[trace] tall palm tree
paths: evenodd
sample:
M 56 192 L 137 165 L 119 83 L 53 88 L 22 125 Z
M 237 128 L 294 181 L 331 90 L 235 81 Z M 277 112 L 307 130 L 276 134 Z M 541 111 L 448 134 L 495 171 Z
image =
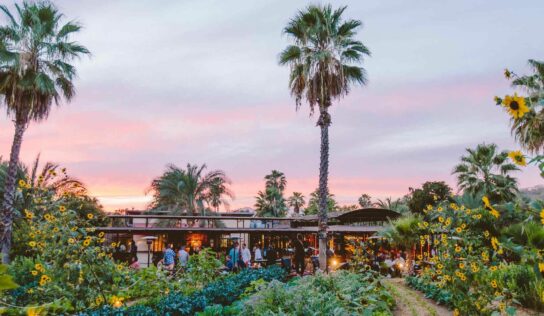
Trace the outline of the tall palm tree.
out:
M 486 195 L 493 203 L 497 203 L 509 201 L 513 199 L 518 191 L 516 179 L 510 176 L 510 173 L 519 169 L 516 165 L 509 162 L 508 153 L 507 151 L 498 152 L 496 144 L 480 144 L 474 149 L 466 149 L 468 155 L 460 157 L 462 162 L 455 167 L 452 173 L 457 175 L 458 186 L 460 190 L 473 196 L 479 196 Z
M 53 104 L 59 105 L 63 96 L 68 101 L 74 97 L 75 89 L 73 81 L 76 76 L 76 68 L 71 64 L 73 60 L 90 53 L 85 47 L 70 39 L 71 35 L 80 31 L 81 26 L 73 22 L 61 23 L 63 16 L 53 5 L 47 2 L 23 2 L 22 6 L 15 4 L 16 11 L 14 16 L 6 6 L 0 6 L 7 24 L 0 26 L 0 93 L 7 109 L 7 113 L 14 118 L 15 132 L 11 150 L 8 175 L 5 185 L 5 190 L 2 208 L 2 251 L 5 262 L 9 260 L 8 254 L 11 246 L 11 240 L 13 216 L 13 203 L 15 191 L 16 170 L 24 132 L 31 121 L 38 121 L 46 119 Z
M 530 59 L 529 64 L 533 73 L 530 75 L 516 76 L 512 82 L 512 86 L 524 89 L 528 94 L 529 103 L 531 104 L 530 111 L 520 118 L 512 118 L 512 126 L 511 131 L 518 143 L 526 150 L 533 153 L 542 153 L 544 146 L 544 108 L 542 108 L 544 105 L 544 62 Z
M 356 32 L 362 25 L 361 21 L 349 19 L 344 21 L 343 16 L 346 7 L 334 9 L 329 5 L 310 5 L 304 11 L 299 11 L 282 31 L 291 38 L 293 44 L 286 47 L 281 53 L 279 59 L 280 65 L 290 65 L 289 87 L 296 102 L 296 110 L 300 108 L 303 98 L 308 102 L 311 115 L 317 107 L 319 114 L 317 124 L 321 130 L 320 168 L 319 175 L 319 219 L 320 261 L 321 266 L 325 267 L 326 261 L 327 225 L 327 212 L 329 149 L 329 142 L 328 129 L 331 124 L 329 109 L 333 101 L 347 95 L 352 84 L 366 84 L 366 77 L 364 69 L 358 66 L 365 55 L 370 55 L 370 51 L 359 41 L 355 39 Z
M 289 206 L 294 208 L 294 212 L 297 214 L 300 214 L 300 208 L 304 206 L 305 205 L 305 201 L 304 196 L 302 193 L 298 192 L 293 192 L 293 195 L 288 198 L 288 204 Z
M 205 173 L 206 165 L 201 166 L 188 164 L 186 170 L 173 165 L 168 165 L 166 171 L 159 177 L 153 180 L 150 189 L 153 193 L 153 201 L 151 205 L 152 209 L 166 211 L 175 214 L 179 214 L 185 212 L 194 215 L 200 214 L 205 215 L 206 209 L 206 205 L 218 208 L 225 196 L 232 198 L 234 197 L 229 187 L 231 181 L 222 170 L 215 170 Z

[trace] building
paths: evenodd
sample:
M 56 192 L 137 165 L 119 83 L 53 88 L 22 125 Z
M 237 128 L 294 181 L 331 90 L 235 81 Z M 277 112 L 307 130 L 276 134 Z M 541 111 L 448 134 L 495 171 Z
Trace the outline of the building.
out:
M 222 213 L 211 216 L 194 216 L 148 215 L 141 211 L 131 211 L 124 215 L 110 215 L 111 225 L 107 227 L 100 227 L 96 230 L 106 232 L 108 241 L 125 244 L 132 240 L 136 243 L 138 250 L 138 261 L 144 265 L 148 265 L 153 259 L 153 254 L 160 254 L 166 243 L 173 243 L 175 247 L 185 246 L 195 250 L 205 247 L 209 247 L 220 253 L 224 253 L 234 241 L 239 241 L 247 244 L 250 249 L 259 243 L 263 248 L 272 243 L 279 249 L 287 248 L 290 240 L 298 234 L 302 235 L 308 246 L 317 248 L 318 219 L 316 215 L 311 215 L 287 218 L 263 217 L 257 217 L 254 212 L 238 212 Z M 331 245 L 337 254 L 345 255 L 346 245 L 355 240 L 364 240 L 381 229 L 390 220 L 397 218 L 400 214 L 390 210 L 374 208 L 366 208 L 345 212 L 333 212 L 329 214 L 329 227 Z

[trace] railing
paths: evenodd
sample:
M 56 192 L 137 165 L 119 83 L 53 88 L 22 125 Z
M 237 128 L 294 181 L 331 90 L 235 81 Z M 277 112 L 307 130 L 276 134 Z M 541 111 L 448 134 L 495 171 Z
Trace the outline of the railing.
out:
M 182 216 L 160 215 L 109 215 L 111 222 L 110 227 L 115 227 L 122 228 L 126 227 L 139 228 L 266 228 L 287 228 L 291 227 L 292 218 L 258 217 L 228 216 Z

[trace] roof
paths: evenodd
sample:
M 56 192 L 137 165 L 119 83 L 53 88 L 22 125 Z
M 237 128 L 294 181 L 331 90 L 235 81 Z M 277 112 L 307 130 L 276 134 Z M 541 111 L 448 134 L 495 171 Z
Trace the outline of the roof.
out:
M 355 210 L 344 212 L 332 212 L 328 213 L 328 219 L 337 219 L 341 221 L 356 220 L 369 221 L 382 220 L 393 219 L 401 216 L 399 213 L 388 209 L 376 208 L 363 208 Z M 318 215 L 306 215 L 299 217 L 293 218 L 294 221 L 318 221 Z
M 237 233 L 308 233 L 318 233 L 318 227 L 310 226 L 312 227 L 301 227 L 293 228 L 289 227 L 273 228 L 236 228 L 202 227 L 187 227 L 175 228 L 153 227 L 146 228 L 144 227 L 97 227 L 97 231 L 102 231 L 108 233 L 127 233 L 140 234 L 155 233 L 178 232 L 183 231 L 191 233 L 192 232 L 198 232 Z M 337 225 L 332 225 L 328 227 L 328 231 L 335 233 L 373 233 L 383 229 L 383 226 L 359 226 Z

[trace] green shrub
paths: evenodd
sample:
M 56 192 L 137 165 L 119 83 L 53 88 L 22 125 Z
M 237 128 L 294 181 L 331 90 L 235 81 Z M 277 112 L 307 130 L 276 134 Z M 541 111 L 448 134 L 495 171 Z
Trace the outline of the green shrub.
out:
M 259 291 L 245 300 L 240 315 L 391 315 L 391 308 L 394 304 L 394 300 L 388 291 L 381 284 L 377 275 L 373 271 L 359 274 L 345 271 L 339 271 L 329 275 L 320 274 L 313 277 L 307 277 L 299 279 L 289 284 L 273 281 L 260 287 Z

